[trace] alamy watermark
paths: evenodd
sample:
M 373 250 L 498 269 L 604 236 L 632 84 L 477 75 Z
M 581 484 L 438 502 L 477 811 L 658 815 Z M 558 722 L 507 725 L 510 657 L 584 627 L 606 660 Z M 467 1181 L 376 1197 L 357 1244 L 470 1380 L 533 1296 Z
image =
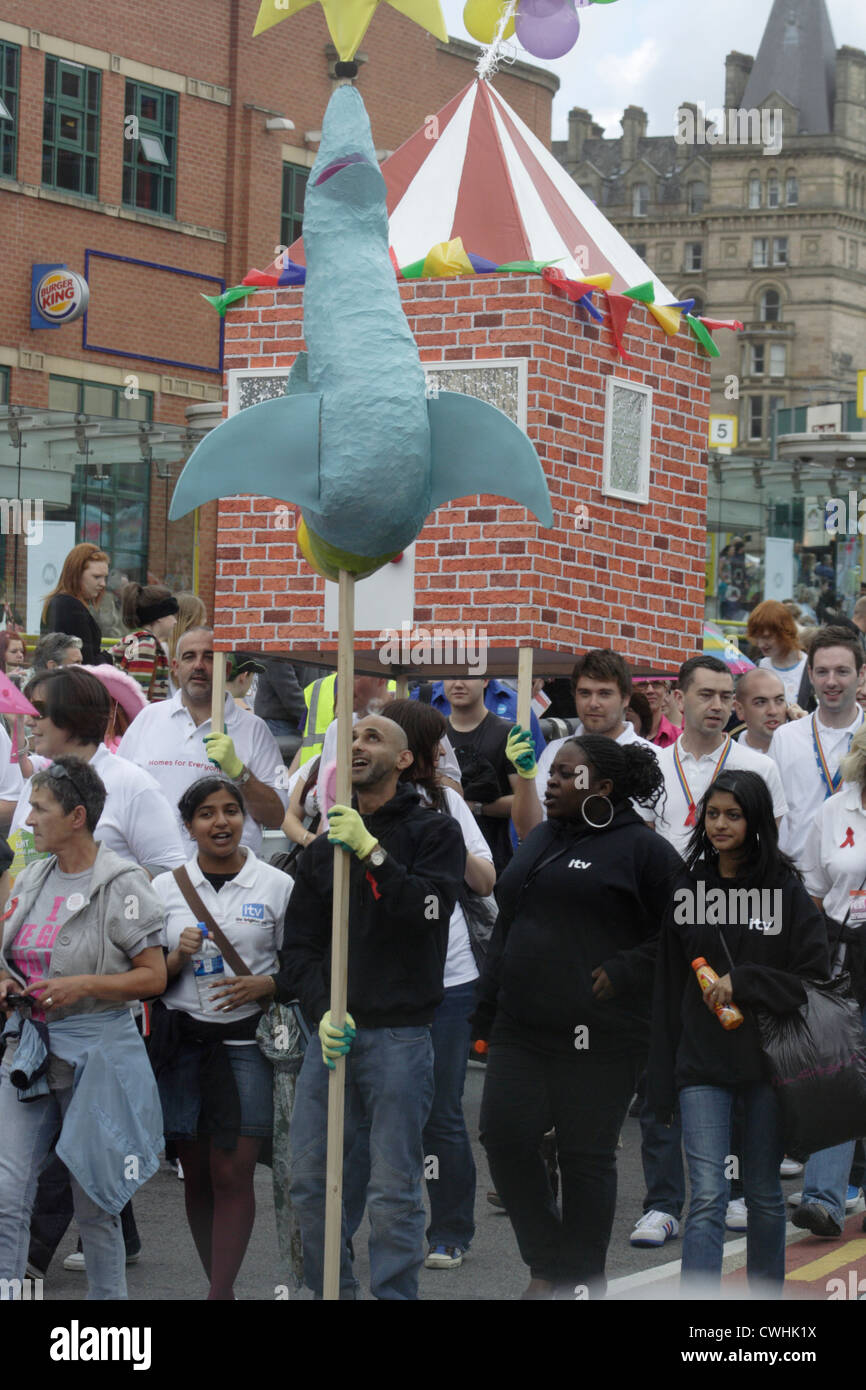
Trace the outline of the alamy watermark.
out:
M 780 935 L 782 929 L 783 897 L 781 889 L 725 889 L 714 887 L 707 890 L 704 880 L 699 879 L 695 888 L 681 888 L 674 892 L 674 920 L 677 925 L 742 925 L 768 936 Z
M 41 544 L 43 537 L 44 504 L 41 498 L 8 499 L 0 497 L 0 535 L 23 535 L 25 545 Z
M 707 111 L 705 102 L 701 101 L 694 106 L 683 106 L 678 109 L 675 142 L 680 145 L 762 145 L 764 156 L 781 154 L 783 137 L 783 113 L 781 109 L 734 109 L 712 108 Z
M 404 620 L 399 630 L 394 628 L 382 630 L 379 635 L 379 660 L 384 665 L 450 665 L 466 668 L 468 674 L 477 677 L 486 674 L 488 638 L 486 629 L 464 628 L 422 628 Z
M 866 497 L 860 499 L 856 491 L 852 490 L 848 493 L 847 504 L 844 498 L 830 497 L 825 504 L 824 530 L 829 534 L 866 535 Z

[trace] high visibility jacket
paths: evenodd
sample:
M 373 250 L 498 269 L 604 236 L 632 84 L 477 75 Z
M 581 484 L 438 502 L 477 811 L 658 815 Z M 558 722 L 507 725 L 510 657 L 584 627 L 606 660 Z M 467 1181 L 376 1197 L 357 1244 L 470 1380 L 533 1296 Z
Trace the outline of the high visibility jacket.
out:
M 299 766 L 320 755 L 323 748 L 325 733 L 336 715 L 335 704 L 336 672 L 308 684 L 303 691 L 308 713 L 305 731 L 301 741 Z M 396 683 L 392 679 L 387 686 L 392 698 L 396 690 Z
M 335 716 L 335 700 L 336 672 L 326 677 L 319 678 L 304 688 L 304 697 L 307 708 L 307 718 L 305 731 L 300 745 L 300 766 L 321 754 L 326 731 Z

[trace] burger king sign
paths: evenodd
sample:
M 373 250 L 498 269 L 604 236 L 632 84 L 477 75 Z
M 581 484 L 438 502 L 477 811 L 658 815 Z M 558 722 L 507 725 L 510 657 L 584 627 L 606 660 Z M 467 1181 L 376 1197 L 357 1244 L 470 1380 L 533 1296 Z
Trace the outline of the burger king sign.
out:
M 89 297 L 89 287 L 82 276 L 63 265 L 42 265 L 33 265 L 32 283 L 31 328 L 58 327 L 74 321 L 82 316 L 87 309 Z

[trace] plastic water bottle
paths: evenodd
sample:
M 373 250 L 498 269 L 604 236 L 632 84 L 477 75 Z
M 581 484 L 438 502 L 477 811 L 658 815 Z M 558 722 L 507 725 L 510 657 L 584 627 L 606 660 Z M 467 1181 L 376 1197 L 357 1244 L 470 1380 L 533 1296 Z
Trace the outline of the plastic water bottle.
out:
M 201 1011 L 210 1014 L 220 1011 L 225 1000 L 214 1000 L 210 991 L 224 983 L 225 979 L 224 959 L 217 945 L 209 935 L 207 925 L 200 921 L 196 927 L 202 932 L 203 940 L 198 952 L 191 957 Z
M 744 1017 L 736 1005 L 732 1002 L 724 1005 L 718 1004 L 712 1006 L 724 1029 L 733 1030 L 739 1027 L 744 1021 Z M 702 956 L 692 961 L 692 967 L 695 972 L 702 992 L 706 992 L 710 986 L 718 981 L 719 976 Z

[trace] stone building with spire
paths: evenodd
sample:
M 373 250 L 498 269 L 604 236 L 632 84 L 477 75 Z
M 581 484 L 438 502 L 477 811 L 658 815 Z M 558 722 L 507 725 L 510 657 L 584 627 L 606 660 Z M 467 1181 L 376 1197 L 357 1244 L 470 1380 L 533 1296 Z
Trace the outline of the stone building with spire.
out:
M 836 48 L 825 0 L 774 0 L 756 58 L 734 51 L 726 57 L 724 107 L 713 111 L 707 101 L 685 102 L 670 115 L 673 133 L 648 136 L 646 112 L 632 105 L 622 113 L 622 137 L 608 140 L 587 110 L 570 111 L 568 140 L 553 144 L 563 165 L 671 288 L 715 318 L 742 320 L 745 332 L 718 336 L 722 356 L 713 364 L 712 413 L 738 417 L 739 452 L 762 458 L 771 454 L 774 426 L 784 408 L 855 397 L 857 369 L 866 368 L 866 52 L 850 47 Z

